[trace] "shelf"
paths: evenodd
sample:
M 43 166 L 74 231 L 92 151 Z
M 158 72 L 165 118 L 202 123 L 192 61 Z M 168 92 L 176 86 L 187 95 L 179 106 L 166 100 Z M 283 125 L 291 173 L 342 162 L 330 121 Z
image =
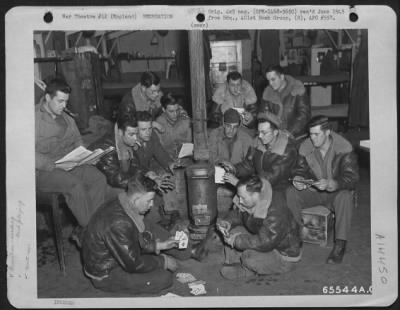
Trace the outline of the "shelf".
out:
M 64 57 L 35 57 L 34 59 L 34 63 L 55 63 L 69 61 L 73 60 L 73 57 L 71 56 L 66 56 Z M 102 61 L 107 61 L 111 58 L 105 57 L 100 57 L 99 60 Z
M 155 56 L 153 57 L 148 57 L 130 58 L 125 59 L 123 58 L 118 58 L 119 60 L 130 61 L 138 61 L 143 60 L 147 61 L 152 60 L 175 60 L 176 58 L 172 56 Z
M 336 73 L 327 75 L 309 76 L 300 76 L 294 77 L 297 79 L 301 81 L 306 87 L 309 86 L 320 86 L 338 84 L 345 83 L 349 83 L 350 81 L 350 74 L 347 72 L 340 72 Z
M 69 56 L 70 57 L 38 57 L 34 58 L 34 63 L 46 63 L 50 62 L 54 63 L 58 62 L 71 61 L 73 58 Z

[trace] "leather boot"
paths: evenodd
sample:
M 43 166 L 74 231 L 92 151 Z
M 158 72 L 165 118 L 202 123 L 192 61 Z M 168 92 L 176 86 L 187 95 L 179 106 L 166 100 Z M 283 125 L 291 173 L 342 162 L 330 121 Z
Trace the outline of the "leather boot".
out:
M 215 230 L 215 226 L 210 226 L 207 231 L 206 237 L 199 243 L 192 248 L 192 255 L 191 257 L 199 261 L 201 261 L 208 255 L 209 249 L 209 243 L 213 241 L 212 240 Z
M 327 259 L 326 263 L 331 264 L 339 264 L 341 263 L 345 252 L 346 244 L 346 240 L 336 239 L 335 244 L 330 254 Z
M 208 250 L 205 243 L 202 242 L 194 246 L 193 247 L 191 251 L 191 258 L 201 261 L 208 255 Z

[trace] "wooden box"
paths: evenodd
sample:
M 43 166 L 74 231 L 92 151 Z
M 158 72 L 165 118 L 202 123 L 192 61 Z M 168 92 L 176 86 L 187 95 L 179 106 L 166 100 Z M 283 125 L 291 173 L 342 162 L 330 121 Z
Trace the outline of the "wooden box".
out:
M 302 238 L 304 242 L 310 243 L 317 244 L 321 246 L 327 246 L 331 231 L 333 219 L 330 210 L 323 206 L 317 206 L 302 210 L 303 227 L 302 232 Z

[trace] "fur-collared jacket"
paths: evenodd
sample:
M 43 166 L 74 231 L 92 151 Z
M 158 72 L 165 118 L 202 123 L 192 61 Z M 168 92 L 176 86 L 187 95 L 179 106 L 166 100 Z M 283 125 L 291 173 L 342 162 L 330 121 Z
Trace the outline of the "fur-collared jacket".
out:
M 299 225 L 295 220 L 290 210 L 285 206 L 271 204 L 273 192 L 269 183 L 262 179 L 263 185 L 260 195 L 260 200 L 251 213 L 244 208 L 239 208 L 231 213 L 229 222 L 230 221 L 233 227 L 238 224 L 243 225 L 251 234 L 241 234 L 236 237 L 234 243 L 234 247 L 239 250 L 243 250 L 252 249 L 261 252 L 268 252 L 276 249 L 281 255 L 294 258 L 296 257 L 300 259 L 301 255 L 302 242 L 300 234 L 300 229 Z
M 119 267 L 129 273 L 142 273 L 164 268 L 164 257 L 156 255 L 156 248 L 155 241 L 151 234 L 142 225 L 138 225 L 138 221 L 128 213 L 125 210 L 120 199 L 115 199 L 101 206 L 92 217 L 85 232 L 82 244 L 82 257 L 85 274 L 92 278 L 101 279 L 108 276 L 109 272 L 113 269 Z
M 261 109 L 265 111 L 269 111 L 277 115 L 281 120 L 282 124 L 281 128 L 287 130 L 295 137 L 305 134 L 307 130 L 307 124 L 311 116 L 311 110 L 309 97 L 303 84 L 299 81 L 290 76 L 285 75 L 285 79 L 287 83 L 286 87 L 281 92 L 275 91 L 270 85 L 264 90 L 262 98 Z
M 280 131 L 273 145 L 269 146 L 268 148 L 262 144 L 257 137 L 254 141 L 254 146 L 250 148 L 244 161 L 235 165 L 237 178 L 241 178 L 256 174 L 260 177 L 267 179 L 275 190 L 284 190 L 289 184 L 288 180 L 291 175 L 292 170 L 295 166 L 297 159 L 297 150 L 293 139 L 289 137 L 288 133 L 284 131 Z
M 326 159 L 328 161 L 327 168 L 327 177 L 335 180 L 338 184 L 338 190 L 345 189 L 352 190 L 359 181 L 359 173 L 358 162 L 356 154 L 354 153 L 352 145 L 344 138 L 335 132 L 331 132 L 331 136 L 332 142 L 331 147 L 331 151 Z M 301 176 L 307 179 L 320 180 L 323 176 L 322 168 L 320 165 L 316 157 L 316 152 L 320 152 L 313 145 L 309 137 L 300 145 L 297 165 L 293 171 L 293 176 Z
M 111 134 L 104 137 L 99 141 L 88 148 L 93 149 L 99 148 L 106 149 L 111 146 L 116 148 L 106 155 L 101 158 L 96 165 L 99 170 L 106 176 L 107 182 L 110 186 L 125 189 L 127 188 L 129 178 L 136 172 L 140 169 L 139 165 L 139 161 L 136 154 L 133 149 L 128 154 L 124 159 L 120 159 L 118 153 L 116 146 L 116 141 L 114 135 Z
M 125 189 L 127 187 L 129 178 L 136 172 L 139 170 L 144 174 L 152 169 L 152 163 L 156 160 L 159 165 L 165 170 L 169 169 L 169 165 L 172 161 L 169 155 L 162 146 L 156 133 L 153 131 L 150 141 L 143 145 L 133 148 L 125 145 L 119 135 L 117 127 L 115 125 L 114 133 L 106 136 L 95 144 L 92 145 L 88 148 L 93 149 L 99 148 L 106 149 L 111 146 L 116 147 L 113 151 L 102 157 L 97 164 L 97 168 L 105 174 L 108 184 L 111 186 Z

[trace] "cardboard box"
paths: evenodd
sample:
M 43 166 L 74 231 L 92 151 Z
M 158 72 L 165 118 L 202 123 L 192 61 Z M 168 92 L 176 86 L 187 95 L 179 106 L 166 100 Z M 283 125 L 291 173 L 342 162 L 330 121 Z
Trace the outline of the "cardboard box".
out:
M 330 235 L 332 231 L 333 216 L 330 210 L 323 206 L 317 206 L 312 208 L 302 209 L 302 217 L 304 225 L 302 231 L 302 237 L 303 241 L 309 243 L 318 244 L 321 246 L 327 246 Z

